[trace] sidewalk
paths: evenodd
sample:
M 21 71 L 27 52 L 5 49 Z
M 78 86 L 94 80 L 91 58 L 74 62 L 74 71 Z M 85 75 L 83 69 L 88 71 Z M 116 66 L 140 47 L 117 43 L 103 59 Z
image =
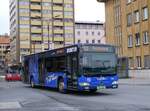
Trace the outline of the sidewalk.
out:
M 149 85 L 150 87 L 150 79 L 140 79 L 134 78 L 130 78 L 128 79 L 119 79 L 119 84 L 122 85 Z

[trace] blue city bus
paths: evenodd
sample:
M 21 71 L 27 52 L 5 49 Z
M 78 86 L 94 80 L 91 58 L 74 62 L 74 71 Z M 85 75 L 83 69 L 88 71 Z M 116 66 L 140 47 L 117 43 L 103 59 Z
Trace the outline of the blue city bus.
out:
M 59 91 L 64 93 L 68 90 L 86 91 L 95 92 L 98 90 L 103 89 L 111 88 L 113 89 L 118 88 L 117 64 L 117 56 L 115 52 L 115 47 L 111 46 L 112 45 L 96 44 L 77 44 L 79 45 L 74 45 L 57 49 L 47 51 L 30 55 L 25 56 L 24 59 L 24 80 L 31 84 L 31 87 L 37 86 L 41 86 L 53 88 L 57 88 Z

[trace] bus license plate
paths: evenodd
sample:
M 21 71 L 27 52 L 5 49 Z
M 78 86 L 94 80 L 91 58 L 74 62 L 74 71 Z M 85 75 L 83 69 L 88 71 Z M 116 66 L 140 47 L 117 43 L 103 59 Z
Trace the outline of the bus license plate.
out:
M 104 89 L 105 89 L 105 86 L 99 86 L 98 85 L 97 90 Z

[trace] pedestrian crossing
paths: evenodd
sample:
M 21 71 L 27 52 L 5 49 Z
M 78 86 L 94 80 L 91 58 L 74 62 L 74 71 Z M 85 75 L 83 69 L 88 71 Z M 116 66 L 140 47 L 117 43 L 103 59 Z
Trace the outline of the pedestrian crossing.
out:
M 2 81 L 4 82 L 0 82 L 0 89 L 2 89 L 15 88 L 22 87 L 21 83 L 22 84 L 21 82 L 10 82 Z M 6 83 L 7 83 L 7 84 L 6 85 Z
M 35 106 L 29 107 L 23 107 L 21 103 L 20 105 L 20 102 L 0 102 L 0 111 L 9 111 L 7 110 L 12 111 L 81 111 L 79 108 L 70 106 L 62 103 L 58 103 L 54 105 L 54 103 L 52 107 L 52 105 L 47 106 L 43 107 L 45 106 L 41 107 L 33 107 Z
M 2 110 L 9 109 L 20 109 L 21 108 L 21 104 L 20 106 L 19 102 L 0 102 L 0 111 Z

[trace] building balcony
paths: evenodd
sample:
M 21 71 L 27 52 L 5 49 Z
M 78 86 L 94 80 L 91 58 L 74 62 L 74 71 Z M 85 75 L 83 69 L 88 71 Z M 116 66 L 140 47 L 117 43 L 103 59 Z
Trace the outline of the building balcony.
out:
M 65 42 L 69 42 L 73 43 L 74 39 L 73 37 L 67 37 L 69 38 L 65 38 Z
M 42 30 L 40 29 L 31 28 L 31 33 L 42 33 Z
M 53 0 L 53 3 L 59 3 L 59 4 L 63 3 L 63 0 Z
M 59 6 L 53 6 L 53 10 L 60 11 L 64 10 L 63 9 L 63 7 Z
M 54 37 L 54 42 L 63 41 L 64 41 L 64 38 L 62 37 Z
M 54 34 L 63 34 L 63 30 L 61 29 L 54 29 Z
M 20 35 L 20 41 L 28 41 L 30 37 L 31 36 L 26 36 Z
M 27 45 L 23 44 L 25 45 L 20 45 L 20 48 L 30 48 L 30 45 L 26 44 Z
M 47 42 L 48 40 L 51 41 L 52 41 L 52 37 L 47 38 L 49 37 L 44 37 L 43 40 Z
M 35 52 L 37 49 L 41 49 L 42 48 L 41 44 L 32 44 L 33 51 L 35 47 Z
M 43 10 L 52 10 L 52 8 L 48 6 L 43 6 Z
M 37 13 L 31 12 L 31 17 L 41 17 L 41 13 Z
M 27 5 L 20 5 L 19 8 L 28 9 L 29 9 L 29 6 Z
M 65 22 L 65 26 L 73 26 L 75 24 L 72 22 Z
M 97 2 L 107 2 L 109 0 L 97 0 Z
M 65 30 L 65 33 L 69 34 L 73 34 L 73 30 Z
M 42 2 L 52 2 L 49 0 L 42 0 Z
M 41 6 L 39 5 L 32 5 L 31 3 L 31 9 L 37 10 L 41 10 Z
M 30 2 L 41 2 L 41 0 L 30 0 Z
M 48 18 L 52 18 L 52 15 L 50 14 L 43 14 L 43 17 Z
M 54 50 L 55 49 L 63 47 L 63 44 L 57 44 L 59 43 L 56 44 L 55 42 L 54 46 Z
M 63 26 L 63 22 L 54 22 L 53 25 L 56 26 Z
M 30 32 L 30 29 L 28 28 L 20 28 L 20 33 L 23 32 Z
M 20 22 L 18 23 L 23 24 L 29 24 L 29 21 L 25 20 L 20 20 Z
M 29 17 L 29 13 L 20 12 L 19 15 L 20 16 L 22 16 Z
M 64 8 L 64 11 L 73 11 L 73 8 Z
M 41 22 L 42 21 L 38 21 L 34 20 L 32 21 L 31 19 L 31 25 L 42 25 Z
M 43 33 L 46 34 L 48 34 L 48 29 L 43 29 Z M 49 34 L 52 34 L 52 29 L 50 29 L 49 32 Z
M 71 4 L 74 2 L 71 0 L 64 0 L 64 3 Z
M 63 18 L 63 12 L 54 12 L 53 14 L 53 18 Z
M 66 18 L 73 19 L 73 14 L 72 16 L 66 15 L 63 17 Z
M 42 37 L 31 37 L 31 40 L 34 41 L 42 41 Z

